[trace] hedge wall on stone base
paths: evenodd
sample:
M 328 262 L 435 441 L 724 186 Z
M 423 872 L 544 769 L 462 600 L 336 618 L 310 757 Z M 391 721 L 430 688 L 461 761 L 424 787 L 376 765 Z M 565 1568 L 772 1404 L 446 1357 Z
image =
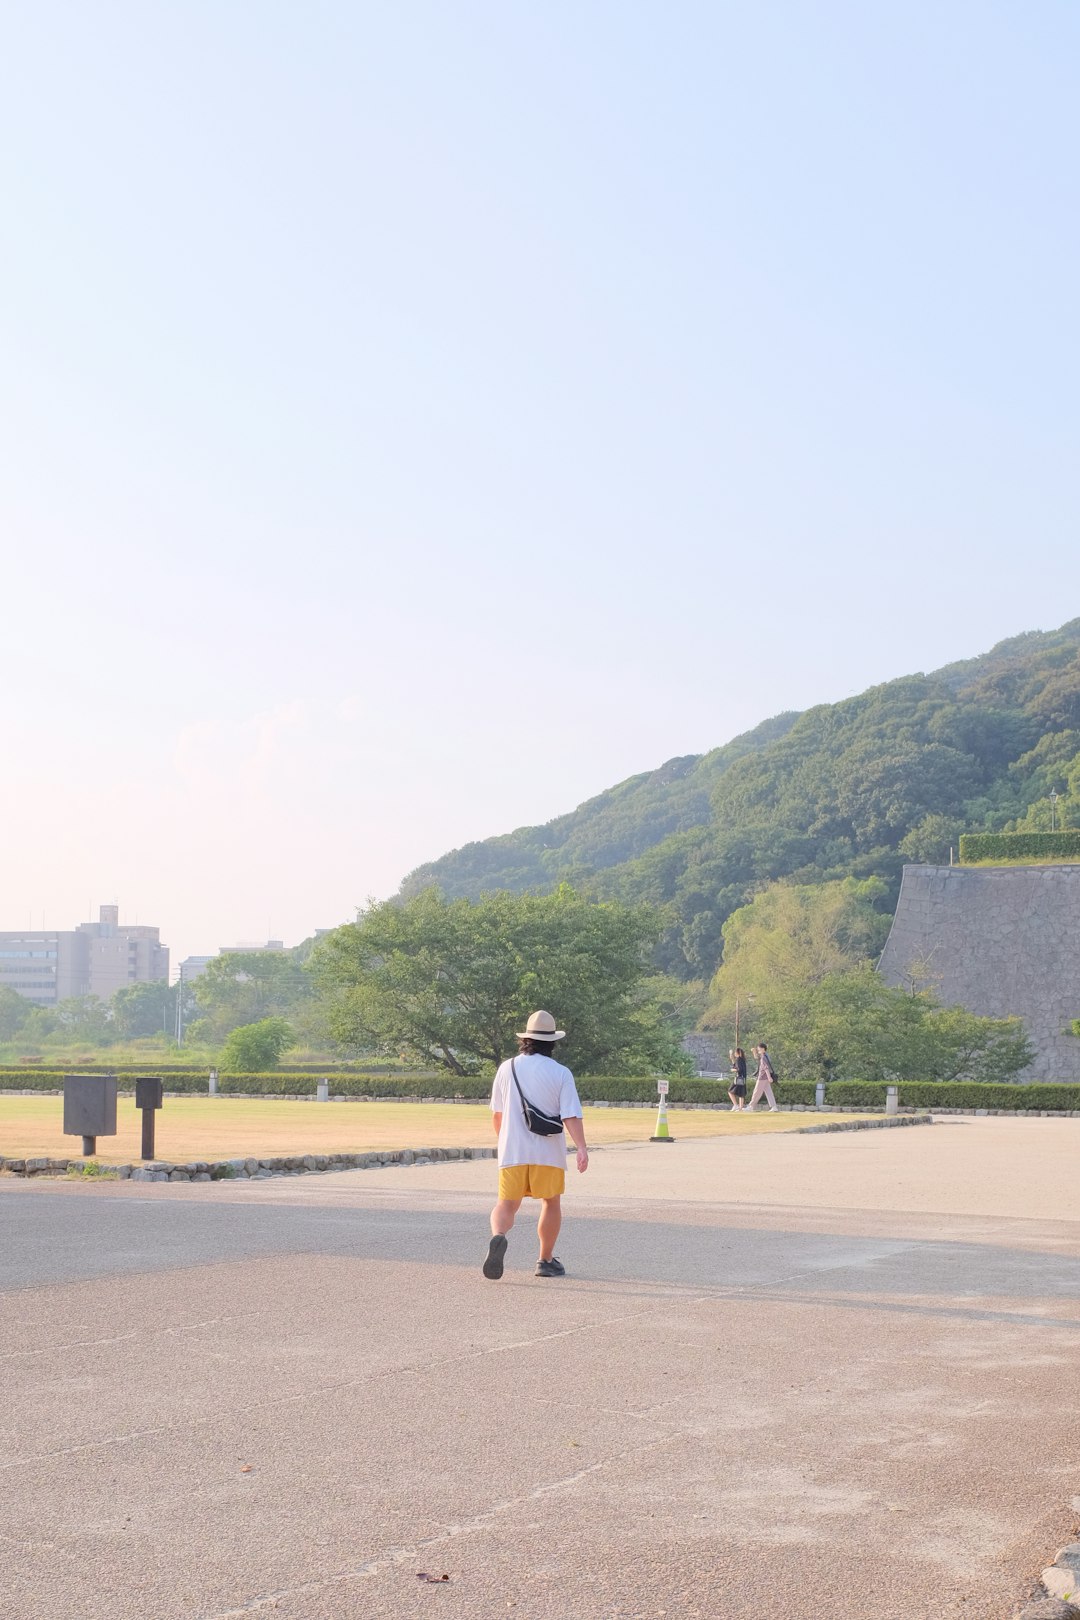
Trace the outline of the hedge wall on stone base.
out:
M 1060 832 L 992 834 L 962 834 L 959 840 L 960 861 L 962 865 L 999 862 L 1020 863 L 1027 861 L 1049 863 L 1059 860 L 1073 863 L 1080 860 L 1080 830 L 1068 829 Z
M 898 1099 L 901 1106 L 931 1109 L 940 1108 L 1023 1110 L 1080 1110 L 1080 1084 L 1021 1084 L 999 1085 L 952 1082 L 900 1082 Z M 874 1082 L 838 1082 L 826 1087 L 826 1101 L 834 1105 L 883 1109 L 885 1104 L 886 1084 Z
M 903 1107 L 1026 1110 L 1080 1110 L 1080 1084 L 1021 1084 L 999 1085 L 923 1081 L 899 1083 L 899 1103 Z M 329 1074 L 330 1096 L 382 1099 L 455 1099 L 486 1102 L 492 1089 L 490 1076 L 437 1076 L 347 1075 Z M 286 1074 L 272 1073 L 220 1076 L 219 1089 L 222 1096 L 276 1097 L 315 1097 L 319 1073 Z M 655 1107 L 658 1101 L 655 1077 L 579 1076 L 578 1089 L 584 1102 L 626 1102 Z M 885 1082 L 834 1082 L 825 1087 L 826 1106 L 883 1111 L 886 1099 Z M 671 1078 L 668 1104 L 727 1103 L 728 1079 Z M 63 1089 L 63 1073 L 44 1074 L 35 1070 L 0 1070 L 0 1091 L 54 1092 Z M 781 1079 L 776 1088 L 777 1102 L 787 1106 L 812 1106 L 815 1101 L 815 1082 Z M 208 1096 L 206 1071 L 186 1073 L 164 1073 L 166 1093 Z M 118 1076 L 121 1094 L 134 1092 L 132 1076 Z

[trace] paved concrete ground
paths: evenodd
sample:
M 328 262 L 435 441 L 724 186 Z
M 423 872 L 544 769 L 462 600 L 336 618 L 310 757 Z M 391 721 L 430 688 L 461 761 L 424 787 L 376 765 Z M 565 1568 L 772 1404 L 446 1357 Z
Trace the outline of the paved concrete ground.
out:
M 22 1620 L 264 1616 L 563 1620 L 669 1616 L 1007 1620 L 1047 1558 L 1072 1534 L 1080 1482 L 1080 1214 L 1075 1193 L 1080 1121 L 955 1120 L 910 1130 L 608 1148 L 570 1190 L 562 1282 L 534 1280 L 532 1229 L 514 1231 L 506 1277 L 495 1285 L 479 1275 L 493 1166 L 482 1163 L 213 1186 L 0 1184 L 0 1616 Z M 447 1585 L 420 1583 L 416 1572 L 451 1575 Z

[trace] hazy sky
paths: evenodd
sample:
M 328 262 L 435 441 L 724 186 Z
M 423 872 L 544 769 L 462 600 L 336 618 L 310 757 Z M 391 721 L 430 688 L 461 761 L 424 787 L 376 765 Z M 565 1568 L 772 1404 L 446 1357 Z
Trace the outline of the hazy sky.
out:
M 160 928 L 175 957 L 273 933 L 292 944 L 456 844 L 552 817 L 627 775 L 717 744 L 779 710 L 810 706 L 1080 615 L 1078 500 L 1080 9 L 1072 2 L 600 0 L 308 0 L 307 4 L 40 0 L 7 11 L 0 65 L 0 503 L 4 563 L 0 926 L 72 926 L 103 900 Z

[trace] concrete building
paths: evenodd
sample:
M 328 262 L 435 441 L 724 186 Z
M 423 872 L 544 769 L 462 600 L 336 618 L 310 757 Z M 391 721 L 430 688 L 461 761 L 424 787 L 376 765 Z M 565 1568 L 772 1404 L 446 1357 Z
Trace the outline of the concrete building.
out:
M 120 925 L 117 905 L 101 906 L 98 921 L 83 923 L 73 930 L 0 931 L 0 986 L 10 987 L 38 1006 L 49 1007 L 74 996 L 93 995 L 107 1001 L 117 990 L 133 983 L 169 980 L 169 950 L 160 943 L 159 928 L 141 925 Z
M 182 960 L 179 965 L 179 975 L 180 983 L 185 985 L 202 976 L 208 965 L 214 958 L 208 955 L 203 956 L 190 956 Z

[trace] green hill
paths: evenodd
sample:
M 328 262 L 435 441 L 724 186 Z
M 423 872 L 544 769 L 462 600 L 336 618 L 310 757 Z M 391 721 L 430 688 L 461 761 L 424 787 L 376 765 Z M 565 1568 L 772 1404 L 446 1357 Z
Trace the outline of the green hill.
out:
M 1080 624 L 1080 618 L 1053 632 L 1032 632 L 1008 639 L 980 657 L 886 683 L 845 701 L 775 718 L 708 754 L 674 759 L 654 771 L 630 778 L 554 821 L 472 844 L 416 869 L 401 886 L 407 896 L 434 882 L 451 898 L 499 889 L 544 891 L 565 880 L 595 895 L 669 904 L 673 921 L 661 949 L 661 967 L 685 977 L 709 976 L 718 964 L 724 919 L 764 882 L 786 877 L 802 883 L 874 874 L 885 878 L 894 896 L 904 860 L 946 861 L 961 832 L 1050 828 L 1049 794 L 1057 791 L 1057 825 L 1080 825 Z

